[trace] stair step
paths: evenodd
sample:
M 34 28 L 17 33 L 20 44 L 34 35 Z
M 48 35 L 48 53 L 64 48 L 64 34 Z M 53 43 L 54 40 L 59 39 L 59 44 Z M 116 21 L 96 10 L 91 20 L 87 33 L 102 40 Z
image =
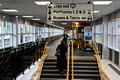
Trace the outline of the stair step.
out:
M 93 64 L 87 63 L 89 64 L 85 63 L 82 63 L 78 64 L 72 64 L 75 66 L 97 66 L 99 65 L 95 63 Z M 48 64 L 44 63 L 44 66 L 52 66 L 50 67 L 55 66 L 58 64 L 54 64 L 52 63 Z
M 77 69 L 98 69 L 98 66 L 75 66 L 72 68 Z M 57 69 L 57 67 L 55 66 L 43 66 L 43 69 Z
M 41 78 L 62 78 L 66 79 L 66 75 L 68 74 L 63 74 L 62 76 L 59 72 L 59 74 L 43 74 L 42 73 Z
M 67 79 L 63 79 L 53 78 L 55 79 L 51 78 L 41 78 L 41 80 L 65 80 Z M 101 80 L 99 79 L 73 79 L 76 80 Z
M 5 80 L 13 80 L 13 77 L 5 77 Z
M 65 80 L 67 79 L 63 79 L 53 78 L 55 79 L 51 78 L 41 78 L 41 80 Z
M 78 62 L 82 62 L 93 63 L 97 63 L 96 59 L 95 61 L 91 61 L 81 60 L 74 60 L 74 63 Z

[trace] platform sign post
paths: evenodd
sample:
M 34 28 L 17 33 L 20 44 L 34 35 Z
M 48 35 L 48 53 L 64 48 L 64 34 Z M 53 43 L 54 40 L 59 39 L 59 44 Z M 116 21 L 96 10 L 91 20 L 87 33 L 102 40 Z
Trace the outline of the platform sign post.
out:
M 93 21 L 93 4 L 51 4 L 47 5 L 47 20 L 50 21 Z

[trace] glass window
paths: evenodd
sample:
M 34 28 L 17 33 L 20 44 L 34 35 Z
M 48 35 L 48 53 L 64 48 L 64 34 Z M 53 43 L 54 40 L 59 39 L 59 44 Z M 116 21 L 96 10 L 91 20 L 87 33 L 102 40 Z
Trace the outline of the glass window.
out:
M 103 42 L 103 28 L 102 24 L 98 24 L 100 25 L 96 25 L 95 28 L 95 41 L 98 42 Z
M 12 43 L 11 39 L 11 35 L 4 35 L 4 46 L 6 47 L 11 46 L 11 41 Z
M 116 34 L 120 34 L 120 20 L 117 20 L 116 23 Z
M 108 34 L 113 34 L 113 32 L 114 22 L 110 21 L 108 27 L 108 31 L 109 29 Z
M 12 24 L 9 22 L 5 21 L 4 24 L 4 33 L 12 33 Z
M 2 36 L 0 34 L 0 48 L 2 48 Z
M 111 47 L 112 49 L 113 45 L 113 36 L 110 36 L 109 34 L 108 39 L 108 47 Z
M 30 33 L 28 36 L 28 40 L 26 41 L 30 42 L 32 38 L 30 37 L 32 37 Z
M 25 35 L 25 42 L 28 42 L 28 37 L 29 37 L 26 33 Z
M 29 33 L 32 33 L 32 26 L 30 24 L 29 29 Z
M 0 33 L 1 35 L 2 27 L 2 23 L 0 19 Z
M 29 26 L 25 25 L 25 33 L 28 33 L 28 27 Z

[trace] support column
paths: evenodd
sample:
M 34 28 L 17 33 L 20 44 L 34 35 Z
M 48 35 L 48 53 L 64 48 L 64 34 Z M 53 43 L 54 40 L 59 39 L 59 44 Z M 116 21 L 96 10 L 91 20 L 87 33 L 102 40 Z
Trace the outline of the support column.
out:
M 109 55 L 108 44 L 108 16 L 103 16 L 103 56 L 102 54 L 103 59 L 109 59 Z
M 72 37 L 74 40 L 74 27 L 72 25 Z
M 16 16 L 16 47 L 18 47 L 18 16 Z M 14 41 L 14 40 L 13 39 L 13 41 Z
M 76 27 L 76 38 L 78 41 L 78 27 Z
M 45 23 L 44 25 L 44 41 L 45 39 Z

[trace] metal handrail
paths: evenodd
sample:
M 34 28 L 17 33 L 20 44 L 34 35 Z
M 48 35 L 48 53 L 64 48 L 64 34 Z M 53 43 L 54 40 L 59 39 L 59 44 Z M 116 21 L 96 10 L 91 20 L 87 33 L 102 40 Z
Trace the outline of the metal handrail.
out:
M 7 71 L 11 63 L 11 61 L 10 61 L 7 66 L 7 67 L 4 72 L 2 76 L 0 77 L 3 78 L 4 76 L 4 75 Z M 10 55 L 6 58 L 8 59 L 4 62 L 7 63 L 10 59 L 11 55 Z M 1 70 L 5 67 L 3 66 L 2 66 Z
M 99 71 L 101 79 L 102 80 L 102 73 L 104 75 L 107 80 L 109 80 L 109 78 L 103 70 L 102 67 L 99 54 L 101 52 L 99 51 L 98 50 L 98 44 L 102 44 L 102 42 L 94 42 L 94 44 L 96 47 L 97 48 L 93 49 L 95 51 L 95 55 L 94 55 L 97 60 Z
M 39 67 L 32 76 L 31 79 L 32 80 L 33 80 L 37 73 L 40 71 L 40 72 L 39 76 L 37 80 L 39 80 L 41 75 L 42 70 L 41 69 L 41 65 L 43 68 L 43 64 L 46 56 L 46 53 L 48 50 L 46 47 L 48 43 L 49 42 L 46 42 L 42 56 L 39 66 Z
M 74 68 L 73 63 L 73 41 L 71 41 L 72 43 L 72 80 L 74 80 L 74 72 L 73 69 L 74 71 L 73 66 Z
M 67 61 L 68 59 L 67 64 L 67 78 L 65 79 L 69 80 L 69 59 L 70 47 L 70 41 L 68 44 L 68 57 Z
M 67 64 L 67 78 L 65 79 L 69 80 L 69 75 L 70 77 L 69 73 L 70 69 L 69 71 L 69 66 L 70 58 L 69 60 L 70 49 L 70 45 L 71 47 L 70 43 L 72 43 L 72 61 L 71 59 L 72 65 L 72 71 L 71 69 L 72 73 L 71 76 L 72 76 L 71 80 L 74 80 L 74 76 L 73 65 L 73 41 L 69 41 L 68 46 L 68 57 L 67 61 L 68 59 Z

